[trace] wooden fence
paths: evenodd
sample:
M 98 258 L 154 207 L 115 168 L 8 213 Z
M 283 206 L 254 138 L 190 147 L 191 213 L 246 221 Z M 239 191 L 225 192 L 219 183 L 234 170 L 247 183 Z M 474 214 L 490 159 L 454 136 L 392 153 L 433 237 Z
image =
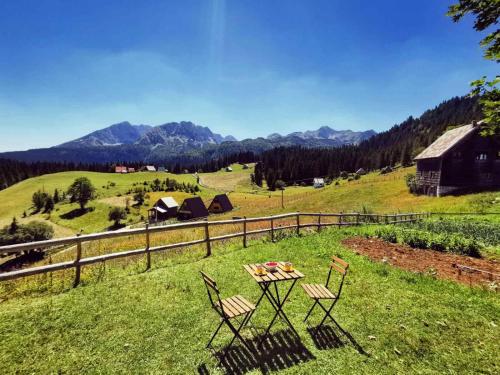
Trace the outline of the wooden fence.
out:
M 208 221 L 208 220 L 151 227 L 147 225 L 143 228 L 99 233 L 35 242 L 12 245 L 0 247 L 0 254 L 20 254 L 30 251 L 41 251 L 63 246 L 72 246 L 75 250 L 74 260 L 12 271 L 0 273 L 0 281 L 10 280 L 38 274 L 42 274 L 71 268 L 75 268 L 74 286 L 80 284 L 81 267 L 109 260 L 145 254 L 147 270 L 151 267 L 151 253 L 201 244 L 205 244 L 207 256 L 211 256 L 211 246 L 213 242 L 239 237 L 243 237 L 243 246 L 247 248 L 247 236 L 269 232 L 274 242 L 276 231 L 287 229 L 295 229 L 298 235 L 301 228 L 313 227 L 320 231 L 322 227 L 333 226 L 349 226 L 373 224 L 396 224 L 408 222 L 413 222 L 429 217 L 429 213 L 411 213 L 387 215 L 352 213 L 303 213 L 295 212 L 286 214 L 263 217 Z M 144 235 L 144 248 L 82 258 L 82 243 L 127 236 Z M 150 234 L 180 230 L 191 230 L 195 228 L 204 228 L 204 237 L 196 240 L 158 246 L 150 247 Z M 243 231 L 216 236 L 210 236 L 210 226 L 230 225 L 241 224 Z M 269 227 L 253 230 L 247 230 L 247 223 L 270 222 Z M 277 226 L 276 220 L 291 219 L 293 224 Z M 321 219 L 332 218 L 337 218 L 337 222 L 326 222 Z M 301 222 L 301 218 L 312 218 L 314 222 Z

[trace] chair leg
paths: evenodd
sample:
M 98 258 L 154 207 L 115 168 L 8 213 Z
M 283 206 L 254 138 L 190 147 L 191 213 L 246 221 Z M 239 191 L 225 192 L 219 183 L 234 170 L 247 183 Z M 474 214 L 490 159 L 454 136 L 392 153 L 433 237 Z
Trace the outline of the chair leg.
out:
M 322 326 L 327 318 L 328 317 L 333 320 L 335 324 L 337 324 L 333 317 L 330 314 L 337 301 L 337 299 L 336 298 L 328 310 L 320 303 L 319 304 L 321 308 L 325 311 L 325 315 L 324 317 L 318 326 L 318 328 Z
M 237 329 L 233 326 L 229 320 L 226 321 L 226 323 L 234 335 L 233 338 L 230 343 L 226 348 L 221 358 L 220 357 L 220 362 L 223 362 L 232 344 L 235 340 L 237 337 L 243 345 L 250 351 L 248 352 L 252 352 L 252 349 L 240 334 L 240 330 L 242 329 L 244 325 L 243 323 L 248 320 L 247 316 Z
M 318 300 L 315 300 L 314 304 L 312 306 L 304 319 L 304 321 L 305 323 L 312 312 L 314 308 L 318 302 Z
M 211 338 L 206 347 L 207 348 L 209 348 L 212 342 L 215 338 L 220 329 L 224 323 L 224 319 L 223 321 L 222 319 L 219 325 L 214 333 Z

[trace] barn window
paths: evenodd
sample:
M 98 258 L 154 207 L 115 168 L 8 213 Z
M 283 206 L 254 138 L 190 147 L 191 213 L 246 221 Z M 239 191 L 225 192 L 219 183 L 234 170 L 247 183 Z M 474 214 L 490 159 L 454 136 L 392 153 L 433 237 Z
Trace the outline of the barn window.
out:
M 488 159 L 487 154 L 485 153 L 480 153 L 476 155 L 476 160 L 480 161 L 484 161 Z

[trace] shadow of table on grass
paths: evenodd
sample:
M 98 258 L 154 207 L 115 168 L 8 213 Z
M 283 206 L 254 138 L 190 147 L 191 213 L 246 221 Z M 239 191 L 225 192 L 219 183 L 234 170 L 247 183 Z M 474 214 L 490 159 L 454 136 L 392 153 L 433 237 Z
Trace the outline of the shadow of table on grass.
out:
M 222 368 L 228 373 L 233 374 L 243 374 L 258 369 L 263 373 L 285 369 L 311 360 L 315 358 L 311 352 L 305 347 L 297 336 L 290 330 L 281 330 L 267 337 L 263 344 L 259 344 L 263 338 L 259 336 L 246 341 L 252 349 L 251 353 L 247 348 L 242 345 L 233 345 L 229 350 L 225 358 L 221 361 L 224 350 L 218 351 L 214 354 Z M 209 374 L 206 365 L 201 365 L 198 368 L 198 374 Z

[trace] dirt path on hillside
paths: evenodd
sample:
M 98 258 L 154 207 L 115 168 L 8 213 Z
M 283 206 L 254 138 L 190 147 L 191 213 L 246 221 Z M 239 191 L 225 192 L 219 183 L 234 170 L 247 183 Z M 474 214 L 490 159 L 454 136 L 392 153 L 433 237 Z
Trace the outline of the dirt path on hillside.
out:
M 405 245 L 389 243 L 379 239 L 370 239 L 361 237 L 347 238 L 341 243 L 359 254 L 368 256 L 372 260 L 385 262 L 396 267 L 416 272 L 431 274 L 439 278 L 451 280 L 470 285 L 482 285 L 491 284 L 493 281 L 500 282 L 500 263 L 493 260 L 481 259 L 430 250 L 416 249 L 411 248 Z M 496 277 L 486 273 L 478 272 L 466 272 L 458 270 L 457 265 L 465 266 L 495 274 Z

